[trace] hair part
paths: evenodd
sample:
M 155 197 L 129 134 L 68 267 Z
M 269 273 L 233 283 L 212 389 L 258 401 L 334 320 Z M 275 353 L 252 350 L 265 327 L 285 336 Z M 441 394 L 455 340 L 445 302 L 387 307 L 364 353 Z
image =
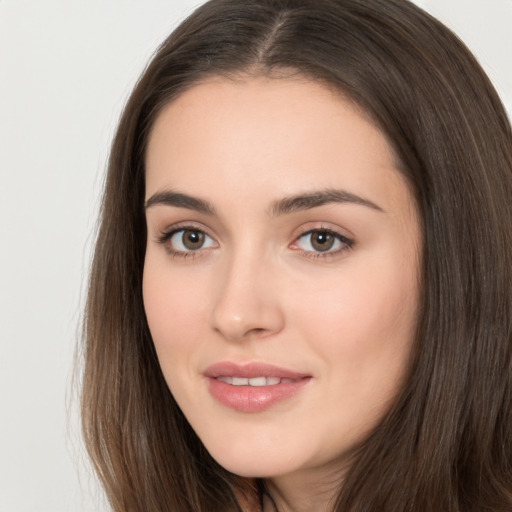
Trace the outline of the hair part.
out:
M 212 459 L 184 417 L 168 389 L 161 372 L 146 321 L 142 298 L 142 277 L 146 240 L 144 209 L 144 157 L 149 134 L 162 108 L 189 88 L 215 75 L 236 79 L 246 76 L 288 77 L 296 75 L 322 83 L 357 104 L 387 136 L 415 196 L 423 225 L 422 296 L 414 353 L 406 383 L 393 406 L 370 436 L 356 449 L 333 508 L 333 512 L 484 511 L 501 512 L 512 508 L 512 195 L 512 138 L 509 120 L 492 85 L 470 52 L 449 30 L 407 0 L 213 0 L 200 7 L 163 42 L 135 88 L 121 118 L 110 156 L 84 324 L 85 356 L 82 406 L 83 426 L 87 447 L 115 512 L 154 510 L 226 512 L 258 510 L 258 484 L 229 473 Z

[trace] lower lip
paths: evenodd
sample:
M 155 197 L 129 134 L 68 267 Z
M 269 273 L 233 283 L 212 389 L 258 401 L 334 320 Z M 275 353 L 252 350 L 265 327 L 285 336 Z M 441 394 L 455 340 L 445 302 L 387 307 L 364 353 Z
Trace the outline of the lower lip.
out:
M 213 378 L 208 378 L 209 390 L 212 396 L 224 405 L 230 408 L 241 412 L 250 413 L 260 412 L 265 410 L 280 402 L 284 401 L 291 398 L 299 392 L 312 379 L 308 377 L 297 381 L 269 386 L 234 386 Z

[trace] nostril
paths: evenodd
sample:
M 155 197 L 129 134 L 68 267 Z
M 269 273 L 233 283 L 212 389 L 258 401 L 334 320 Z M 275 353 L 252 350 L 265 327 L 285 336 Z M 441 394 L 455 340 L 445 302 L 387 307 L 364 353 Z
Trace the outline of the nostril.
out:
M 246 337 L 250 337 L 253 336 L 255 337 L 263 335 L 267 333 L 268 332 L 267 329 L 261 328 L 253 328 L 249 330 L 248 330 L 246 334 Z

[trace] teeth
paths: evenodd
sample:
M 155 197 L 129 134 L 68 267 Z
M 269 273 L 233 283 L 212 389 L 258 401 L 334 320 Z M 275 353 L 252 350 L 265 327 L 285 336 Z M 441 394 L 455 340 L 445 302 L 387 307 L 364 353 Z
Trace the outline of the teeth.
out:
M 267 385 L 267 378 L 263 377 L 258 377 L 254 378 L 250 378 L 248 381 L 250 386 L 263 386 Z
M 256 387 L 277 385 L 281 383 L 290 383 L 295 381 L 292 379 L 288 379 L 276 377 L 260 377 L 250 378 L 236 377 L 220 376 L 216 379 L 228 384 L 236 386 L 251 386 Z

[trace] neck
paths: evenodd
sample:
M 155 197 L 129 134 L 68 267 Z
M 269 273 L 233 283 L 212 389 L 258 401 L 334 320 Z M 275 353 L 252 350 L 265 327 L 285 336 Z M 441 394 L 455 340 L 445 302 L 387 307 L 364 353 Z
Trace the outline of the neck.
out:
M 324 479 L 321 484 L 312 484 L 312 480 L 306 478 L 286 477 L 268 479 L 264 481 L 265 491 L 263 495 L 263 512 L 310 512 L 313 510 L 316 512 L 331 512 L 333 503 L 336 497 L 339 486 L 339 479 L 334 480 L 331 475 L 331 478 Z

